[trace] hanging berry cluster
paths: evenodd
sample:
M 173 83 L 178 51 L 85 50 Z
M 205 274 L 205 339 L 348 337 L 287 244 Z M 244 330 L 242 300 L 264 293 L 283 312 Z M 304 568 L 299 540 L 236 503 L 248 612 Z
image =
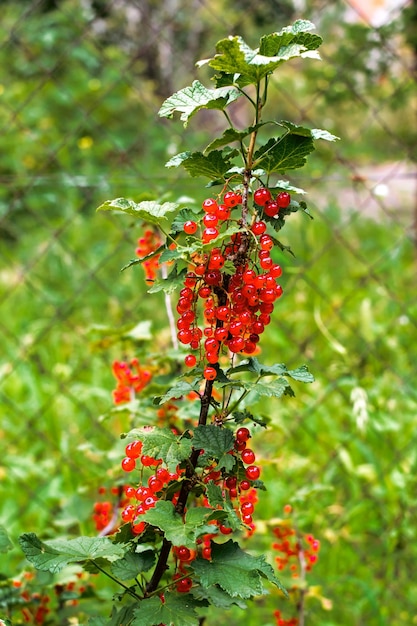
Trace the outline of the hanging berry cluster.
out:
M 116 388 L 112 391 L 113 400 L 116 405 L 132 401 L 136 394 L 141 392 L 150 381 L 152 377 L 151 371 L 147 368 L 142 368 L 137 358 L 132 358 L 129 363 L 122 361 L 114 361 L 112 367 L 112 371 L 117 383 Z
M 216 378 L 216 369 L 212 366 L 217 363 L 222 352 L 249 354 L 256 353 L 260 337 L 271 320 L 275 302 L 284 293 L 278 281 L 282 274 L 281 266 L 274 262 L 271 255 L 275 240 L 267 231 L 267 224 L 263 217 L 276 217 L 280 210 L 289 206 L 291 199 L 287 192 L 280 192 L 274 200 L 269 189 L 261 187 L 254 192 L 254 207 L 249 218 L 252 222 L 233 234 L 219 246 L 214 247 L 208 252 L 194 258 L 194 264 L 186 276 L 176 308 L 179 315 L 177 323 L 179 342 L 189 346 L 195 352 L 185 356 L 185 364 L 192 368 L 201 360 L 205 361 L 204 376 L 208 380 Z M 232 224 L 242 224 L 241 216 L 233 217 L 232 210 L 242 205 L 242 194 L 231 191 L 227 191 L 220 202 L 212 198 L 206 199 L 202 205 L 204 216 L 202 221 L 204 226 L 201 236 L 203 244 L 208 244 Z M 186 221 L 183 228 L 186 234 L 196 236 L 198 228 L 196 221 Z M 204 304 L 204 328 L 199 327 L 197 306 L 200 299 Z

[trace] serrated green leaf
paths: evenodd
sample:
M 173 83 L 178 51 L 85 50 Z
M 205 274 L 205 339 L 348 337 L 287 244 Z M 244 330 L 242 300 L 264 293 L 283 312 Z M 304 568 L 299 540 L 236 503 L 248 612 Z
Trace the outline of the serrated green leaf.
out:
M 75 539 L 67 540 L 52 540 L 47 542 L 43 542 L 37 537 L 35 533 L 25 533 L 19 538 L 19 542 L 26 557 L 37 569 L 54 573 L 58 572 L 69 564 L 74 563 L 82 563 L 99 559 L 104 559 L 109 562 L 112 562 L 123 557 L 128 548 L 121 544 L 113 544 L 108 537 L 79 537 Z
M 168 592 L 164 594 L 164 602 L 162 602 L 159 596 L 146 599 L 140 602 L 140 606 L 134 610 L 134 618 L 130 626 L 154 626 L 160 624 L 167 626 L 196 626 L 200 623 L 198 614 L 195 609 L 206 605 L 189 594 L 174 594 Z
M 149 570 L 154 565 L 155 559 L 155 553 L 151 550 L 146 550 L 139 553 L 129 552 L 122 558 L 113 563 L 111 567 L 112 574 L 122 581 L 133 579 L 141 573 Z
M 181 165 L 187 170 L 192 177 L 205 176 L 213 180 L 222 179 L 231 166 L 231 160 L 237 153 L 237 151 L 226 154 L 218 150 L 213 150 L 207 156 L 200 152 L 187 153 L 183 153 L 172 158 L 165 166 L 170 167 Z
M 97 208 L 97 211 L 102 211 L 117 210 L 147 222 L 158 225 L 162 219 L 167 219 L 168 215 L 176 211 L 179 207 L 178 203 L 166 202 L 160 203 L 156 201 L 144 201 L 137 203 L 131 200 L 124 198 L 116 198 L 118 199 L 110 200 L 105 202 Z
M 186 127 L 189 119 L 198 111 L 202 109 L 217 109 L 222 110 L 242 95 L 236 88 L 231 86 L 213 89 L 207 89 L 200 81 L 196 80 L 190 85 L 175 93 L 165 100 L 159 111 L 159 116 L 171 118 L 175 112 L 180 113 L 180 118 Z
M 192 563 L 192 567 L 198 576 L 201 584 L 205 589 L 217 584 L 232 597 L 249 598 L 263 593 L 262 577 L 267 577 L 271 583 L 281 588 L 281 584 L 276 578 L 263 557 L 255 557 L 241 550 L 237 543 L 231 540 L 223 544 L 212 543 L 211 560 L 197 559 Z
M 315 50 L 322 44 L 322 38 L 315 34 L 308 32 L 315 28 L 314 24 L 306 20 L 297 20 L 294 24 L 284 28 L 281 31 L 266 35 L 261 38 L 259 51 L 261 55 L 270 56 L 279 55 L 279 51 L 291 44 L 299 44 L 306 50 Z
M 314 143 L 312 138 L 301 134 L 289 133 L 277 139 L 271 139 L 255 153 L 254 157 L 256 162 L 256 166 L 260 166 L 265 169 L 267 173 L 275 172 L 284 173 L 288 170 L 300 168 L 304 166 L 306 162 L 306 156 L 314 150 Z
M 234 448 L 234 437 L 231 430 L 213 425 L 200 425 L 194 430 L 193 445 L 195 449 L 203 449 L 207 455 L 216 459 L 218 469 L 226 468 L 230 472 L 235 462 L 234 457 L 228 453 Z
M 193 588 L 191 592 L 194 597 L 199 600 L 207 600 L 209 604 L 218 608 L 227 610 L 233 606 L 237 606 L 242 609 L 247 608 L 245 602 L 239 598 L 232 598 L 219 587 L 214 585 L 206 588 L 200 586 Z
M 4 526 L 0 526 L 0 553 L 6 553 L 9 551 L 13 549 L 13 543 L 12 543 Z
M 220 486 L 215 484 L 211 479 L 207 484 L 206 489 L 206 495 L 209 505 L 214 508 L 219 506 L 223 508 L 224 502 L 223 492 Z
M 171 501 L 163 501 L 161 500 L 156 502 L 155 506 L 147 511 L 143 517 L 144 521 L 160 529 L 164 534 L 167 540 L 171 542 L 174 546 L 179 546 L 183 545 L 191 549 L 195 549 L 196 541 L 200 536 L 213 531 L 213 526 L 207 524 L 217 512 L 205 507 L 195 507 L 188 509 L 184 520 L 183 516 L 175 512 L 175 508 Z
M 191 452 L 192 445 L 191 440 L 184 437 L 177 436 L 168 428 L 153 428 L 151 429 L 143 428 L 133 430 L 130 434 L 136 436 L 143 444 L 142 453 L 155 458 L 163 458 L 169 470 L 173 472 L 179 463 L 188 458 Z
M 218 88 L 222 84 L 228 85 L 236 83 L 242 86 L 253 83 L 255 84 L 272 72 L 285 61 L 305 55 L 312 56 L 313 44 L 310 50 L 301 42 L 301 35 L 298 42 L 296 35 L 286 36 L 286 45 L 275 45 L 274 50 L 270 41 L 264 41 L 261 49 L 251 49 L 240 36 L 236 36 L 221 40 L 216 45 L 217 54 L 209 61 L 209 65 L 214 69 L 221 72 L 222 80 L 217 81 Z M 305 37 L 306 41 L 310 38 Z

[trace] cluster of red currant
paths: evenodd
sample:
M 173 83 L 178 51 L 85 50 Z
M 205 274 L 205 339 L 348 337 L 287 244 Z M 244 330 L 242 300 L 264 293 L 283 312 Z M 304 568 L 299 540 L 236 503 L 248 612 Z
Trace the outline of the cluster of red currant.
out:
M 310 534 L 305 535 L 302 537 L 298 536 L 296 531 L 291 526 L 283 525 L 274 528 L 273 531 L 278 541 L 272 545 L 273 549 L 281 553 L 281 556 L 277 556 L 275 559 L 278 569 L 282 570 L 289 565 L 290 570 L 293 578 L 298 578 L 301 565 L 308 573 L 318 561 L 318 554 L 320 547 L 320 542 Z
M 162 242 L 157 230 L 147 228 L 137 242 L 136 255 L 140 258 L 146 257 L 146 256 L 151 254 L 161 246 Z M 160 254 L 157 254 L 143 261 L 142 265 L 144 269 L 146 282 L 151 283 L 155 280 L 159 266 L 159 260 Z
M 140 469 L 141 475 L 141 482 L 136 486 L 125 486 L 124 491 L 127 501 L 121 513 L 122 521 L 131 523 L 133 532 L 138 535 L 144 531 L 145 524 L 140 518 L 148 509 L 153 507 L 158 499 L 163 498 L 167 488 L 179 480 L 184 470 L 178 467 L 176 473 L 169 472 L 167 468 L 163 467 L 163 460 L 155 458 L 142 454 L 143 445 L 141 441 L 135 440 L 126 445 L 124 458 L 121 463 L 122 469 L 126 472 L 131 472 L 136 469 Z M 242 475 L 230 474 L 218 470 L 212 465 L 202 469 L 201 479 L 204 484 L 212 481 L 227 491 L 231 501 L 236 500 L 236 510 L 242 521 L 247 526 L 250 535 L 254 531 L 253 514 L 257 500 L 256 490 L 252 488 L 254 482 L 260 478 L 260 468 L 256 465 L 252 465 L 255 461 L 255 453 L 247 446 L 247 442 L 251 435 L 249 429 L 241 427 L 236 432 L 234 449 L 237 459 L 241 461 Z M 230 534 L 233 530 L 219 523 L 217 530 L 223 534 Z M 180 485 L 177 492 L 173 496 L 171 501 L 175 504 L 179 494 Z M 147 479 L 144 475 L 144 468 L 149 468 L 151 472 Z M 204 506 L 208 506 L 207 498 L 203 497 Z
M 255 203 L 263 209 L 255 209 L 251 227 L 231 235 L 230 240 L 202 255 L 194 257 L 194 264 L 186 276 L 177 305 L 178 318 L 177 325 L 179 342 L 199 352 L 199 356 L 207 361 L 203 376 L 208 380 L 216 378 L 216 370 L 213 366 L 218 362 L 223 346 L 230 353 L 253 354 L 257 349 L 257 345 L 266 326 L 270 323 L 275 301 L 282 295 L 282 288 L 277 282 L 283 271 L 270 257 L 275 240 L 267 234 L 267 223 L 259 218 L 259 212 L 269 216 L 277 215 L 281 208 L 288 206 L 290 199 L 289 193 L 281 192 L 274 201 L 270 191 L 264 187 L 254 192 Z M 223 198 L 223 204 L 218 204 L 214 198 L 205 199 L 202 206 L 205 213 L 203 220 L 205 227 L 202 233 L 202 242 L 207 243 L 219 235 L 219 223 L 229 224 L 232 209 L 242 203 L 242 195 L 228 191 Z M 204 301 L 204 317 L 206 325 L 202 329 L 198 324 L 197 305 L 200 298 Z M 187 221 L 184 225 L 185 234 L 196 234 L 198 227 L 195 221 Z M 194 367 L 198 360 L 194 353 L 185 356 L 185 364 L 189 367 Z M 222 270 L 229 260 L 227 272 Z
M 91 583 L 85 584 L 83 580 L 85 574 L 76 574 L 76 579 L 65 583 L 55 584 L 53 588 L 53 594 L 35 592 L 31 591 L 30 587 L 35 575 L 31 572 L 24 572 L 19 579 L 13 580 L 13 587 L 20 590 L 20 603 L 22 606 L 21 611 L 23 622 L 19 621 L 18 623 L 40 626 L 47 622 L 50 623 L 50 617 L 55 610 L 52 603 L 57 600 L 59 605 L 62 609 L 69 606 L 76 606 L 79 598 L 92 587 Z M 0 618 L 0 624 L 4 623 Z
M 135 397 L 135 393 L 139 393 L 150 381 L 152 377 L 151 370 L 142 368 L 137 358 L 135 358 L 128 363 L 121 361 L 115 361 L 112 366 L 112 370 L 117 382 L 116 388 L 112 391 L 113 400 L 116 405 L 131 401 Z

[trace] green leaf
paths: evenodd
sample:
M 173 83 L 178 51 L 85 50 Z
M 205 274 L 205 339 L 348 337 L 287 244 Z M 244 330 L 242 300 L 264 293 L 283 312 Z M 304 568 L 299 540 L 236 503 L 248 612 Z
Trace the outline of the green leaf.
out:
M 301 382 L 310 383 L 314 382 L 315 378 L 309 371 L 307 365 L 303 365 L 293 370 L 288 370 L 287 374 L 293 379 Z
M 194 549 L 198 538 L 203 535 L 213 531 L 213 526 L 207 524 L 210 520 L 215 519 L 218 512 L 208 508 L 202 507 L 193 507 L 188 510 L 184 518 L 179 514 L 175 512 L 175 508 L 171 501 L 158 500 L 154 507 L 148 510 L 143 517 L 144 521 L 160 529 L 164 534 L 167 540 L 171 542 L 175 546 L 184 545 L 190 549 Z
M 200 386 L 198 381 L 191 383 L 184 380 L 180 380 L 171 387 L 163 396 L 159 396 L 155 398 L 155 402 L 156 402 L 160 405 L 164 403 L 173 398 L 177 398 L 185 395 L 185 396 L 194 391 L 198 391 Z
M 102 211 L 117 210 L 147 222 L 157 225 L 159 224 L 161 220 L 166 219 L 170 213 L 176 212 L 180 204 L 169 202 L 160 203 L 155 201 L 144 201 L 137 203 L 131 200 L 124 198 L 116 198 L 118 199 L 110 200 L 105 202 L 97 208 L 97 211 Z
M 322 37 L 308 32 L 315 28 L 314 24 L 306 20 L 297 20 L 293 25 L 283 28 L 281 31 L 264 36 L 260 39 L 260 46 L 259 50 L 260 54 L 267 56 L 274 56 L 278 55 L 280 51 L 292 44 L 296 44 L 300 45 L 306 50 L 315 50 L 322 44 Z M 300 56 L 306 56 L 302 52 Z
M 113 563 L 111 567 L 112 574 L 122 581 L 133 579 L 141 573 L 149 570 L 153 565 L 155 561 L 155 553 L 151 550 L 146 550 L 140 553 L 129 552 L 122 558 Z
M 241 37 L 237 36 L 221 40 L 216 45 L 217 54 L 207 62 L 212 68 L 222 73 L 223 84 L 231 84 L 235 82 L 242 86 L 252 83 L 256 84 L 263 78 L 274 71 L 278 66 L 294 57 L 307 56 L 319 56 L 310 51 L 301 41 L 303 37 L 293 35 L 286 36 L 286 45 L 281 44 L 285 41 L 278 38 L 274 44 L 271 39 L 261 41 L 261 49 L 251 49 Z M 310 35 L 310 39 L 304 35 L 304 39 L 314 48 L 311 38 L 315 36 Z M 233 77 L 233 81 L 224 81 L 225 76 Z M 316 41 L 318 46 L 322 41 L 319 37 Z
M 227 610 L 233 606 L 237 606 L 243 610 L 247 606 L 244 601 L 238 598 L 232 598 L 218 586 L 212 586 L 205 588 L 199 586 L 192 589 L 192 593 L 195 598 L 199 600 L 207 600 L 209 604 L 218 608 Z
M 177 290 L 178 287 L 183 286 L 184 277 L 188 270 L 184 269 L 178 271 L 178 266 L 175 266 L 167 277 L 168 278 L 155 280 L 152 286 L 149 288 L 148 293 L 156 293 L 160 291 L 164 291 L 165 293 L 170 294 Z M 177 252 L 174 249 L 173 253 Z M 175 259 L 179 257 L 174 256 Z
M 206 494 L 209 505 L 214 508 L 219 507 L 217 506 L 224 507 L 224 501 L 223 492 L 220 486 L 215 484 L 211 479 L 207 484 L 206 490 Z
M 178 464 L 189 457 L 192 447 L 191 439 L 175 435 L 169 428 L 153 428 L 151 429 L 143 428 L 131 431 L 131 434 L 138 438 L 143 444 L 142 453 L 150 456 L 154 458 L 163 458 L 170 472 L 174 472 Z
M 54 573 L 58 572 L 71 563 L 83 563 L 100 559 L 112 562 L 123 557 L 128 547 L 121 544 L 113 544 L 109 538 L 105 537 L 79 537 L 75 539 L 67 540 L 54 540 L 43 542 L 37 537 L 35 533 L 25 533 L 19 538 L 19 542 L 26 557 L 37 569 Z
M 203 449 L 206 455 L 217 459 L 217 469 L 225 468 L 231 470 L 235 462 L 233 457 L 229 453 L 234 447 L 234 436 L 231 430 L 213 425 L 200 425 L 194 430 L 193 445 L 195 449 Z
M 166 163 L 166 167 L 172 167 L 182 165 L 189 173 L 192 177 L 205 176 L 211 179 L 223 179 L 225 174 L 231 168 L 231 163 L 230 159 L 237 155 L 237 151 L 226 153 L 216 150 L 214 150 L 206 156 L 200 152 L 195 152 L 191 153 L 187 152 L 175 156 Z
M 262 593 L 264 588 L 261 580 L 264 576 L 273 584 L 282 589 L 280 581 L 274 576 L 272 568 L 265 561 L 263 556 L 255 557 L 241 550 L 237 543 L 231 540 L 223 544 L 212 543 L 211 560 L 197 559 L 192 563 L 192 567 L 198 576 L 202 586 L 208 588 L 212 585 L 218 585 L 232 597 L 249 598 Z
M 183 232 L 184 224 L 188 221 L 197 221 L 202 215 L 201 211 L 196 212 L 189 208 L 181 209 L 174 219 L 171 225 L 171 233 L 176 234 L 174 233 Z
M 218 148 L 229 144 L 237 141 L 241 141 L 252 133 L 269 122 L 263 122 L 253 126 L 241 131 L 230 128 L 226 129 L 223 133 L 222 136 L 214 140 L 205 148 L 204 153 L 206 154 L 211 151 Z
M 6 553 L 11 550 L 13 549 L 13 544 L 10 539 L 6 530 L 1 524 L 0 527 L 0 553 Z
M 272 138 L 255 153 L 254 157 L 256 162 L 256 167 L 261 166 L 268 174 L 274 172 L 285 173 L 287 170 L 296 169 L 304 166 L 306 162 L 306 156 L 314 150 L 314 143 L 311 137 L 307 137 L 300 134 L 290 133 L 276 139 Z
M 190 594 L 176 594 L 168 592 L 164 594 L 164 602 L 162 602 L 159 596 L 146 599 L 140 602 L 139 606 L 134 612 L 134 618 L 130 626 L 154 626 L 160 624 L 167 626 L 198 626 L 200 622 L 199 617 L 195 609 L 207 604 L 193 598 Z
M 196 79 L 192 84 L 175 93 L 165 100 L 159 111 L 159 116 L 164 117 L 171 118 L 176 112 L 181 114 L 180 119 L 184 122 L 184 126 L 187 126 L 188 120 L 198 111 L 202 109 L 216 109 L 221 110 L 242 95 L 235 87 L 225 87 L 214 89 L 209 89 Z

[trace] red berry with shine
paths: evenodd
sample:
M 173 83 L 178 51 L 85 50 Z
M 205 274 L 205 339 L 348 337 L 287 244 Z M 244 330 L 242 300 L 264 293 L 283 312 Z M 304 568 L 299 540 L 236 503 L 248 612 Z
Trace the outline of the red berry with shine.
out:
M 291 197 L 289 193 L 284 191 L 285 192 L 281 192 L 277 195 L 276 200 L 277 203 L 280 208 L 287 208 L 291 201 Z
M 197 223 L 191 220 L 190 220 L 186 222 L 185 221 L 183 228 L 184 232 L 187 234 L 194 234 L 197 230 Z
M 254 202 L 260 206 L 265 206 L 266 203 L 270 201 L 272 196 L 271 195 L 270 191 L 266 188 L 258 188 L 254 193 Z

